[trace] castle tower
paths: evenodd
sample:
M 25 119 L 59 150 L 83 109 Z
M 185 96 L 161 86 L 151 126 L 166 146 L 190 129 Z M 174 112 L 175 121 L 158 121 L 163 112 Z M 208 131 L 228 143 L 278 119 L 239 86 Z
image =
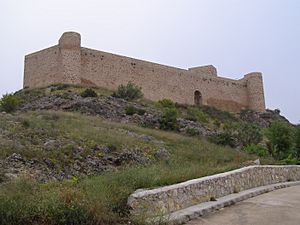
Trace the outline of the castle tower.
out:
M 244 77 L 246 80 L 248 96 L 248 107 L 251 111 L 252 110 L 260 112 L 264 112 L 265 110 L 265 105 L 264 92 L 263 85 L 262 74 L 258 72 L 254 72 L 246 75 Z
M 59 40 L 59 46 L 60 60 L 59 64 L 61 80 L 60 83 L 75 84 L 80 84 L 81 70 L 81 37 L 79 33 L 73 32 L 65 32 L 61 37 Z

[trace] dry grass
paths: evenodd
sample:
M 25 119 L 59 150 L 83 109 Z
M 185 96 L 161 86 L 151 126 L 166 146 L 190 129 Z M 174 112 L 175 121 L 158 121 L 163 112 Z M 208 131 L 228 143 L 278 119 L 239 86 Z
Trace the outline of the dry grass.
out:
M 244 162 L 254 157 L 227 147 L 217 146 L 199 138 L 183 136 L 175 133 L 139 127 L 135 125 L 113 123 L 97 118 L 74 113 L 41 111 L 43 112 L 36 112 L 18 113 L 14 115 L 2 115 L 0 119 L 1 159 L 13 152 L 17 152 L 32 158 L 47 157 L 57 157 L 58 162 L 60 157 L 52 152 L 43 151 L 42 146 L 46 139 L 59 138 L 66 140 L 71 140 L 88 148 L 96 144 L 113 144 L 119 149 L 139 148 L 145 150 L 145 153 L 151 155 L 157 148 L 165 147 L 171 154 L 170 160 L 165 162 L 158 161 L 146 167 L 144 166 L 125 167 L 116 172 L 111 172 L 95 177 L 57 183 L 42 184 L 25 179 L 10 183 L 0 185 L 0 224 L 108 224 L 126 223 L 130 219 L 126 205 L 128 195 L 138 188 L 148 188 L 177 183 L 190 179 L 230 170 L 238 167 Z M 153 136 L 157 142 L 146 142 L 133 136 L 126 135 L 129 131 L 141 135 Z M 18 143 L 22 144 L 23 148 L 17 149 Z

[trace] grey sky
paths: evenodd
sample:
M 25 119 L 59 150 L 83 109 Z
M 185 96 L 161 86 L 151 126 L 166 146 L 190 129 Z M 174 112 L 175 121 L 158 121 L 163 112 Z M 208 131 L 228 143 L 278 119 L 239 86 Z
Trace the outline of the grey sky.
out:
M 300 75 L 299 71 L 300 57 L 300 0 L 106 0 L 12 0 L 0 0 L 1 53 L 0 58 L 0 95 L 21 89 L 23 80 L 23 65 L 24 55 L 56 44 L 63 31 L 76 31 L 81 33 L 83 46 L 178 67 L 185 68 L 202 65 L 211 64 L 217 67 L 219 75 L 237 79 L 252 71 L 262 71 L 264 78 L 264 85 L 267 108 L 279 108 L 283 114 L 294 123 L 300 123 Z

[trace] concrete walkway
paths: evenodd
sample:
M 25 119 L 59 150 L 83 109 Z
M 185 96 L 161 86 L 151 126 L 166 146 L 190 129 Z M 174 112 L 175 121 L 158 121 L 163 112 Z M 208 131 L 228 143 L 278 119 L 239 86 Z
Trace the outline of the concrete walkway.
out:
M 186 224 L 191 225 L 300 225 L 300 186 L 294 186 L 292 187 L 286 188 L 267 193 L 244 201 L 230 207 L 225 208 L 213 214 L 191 221 Z

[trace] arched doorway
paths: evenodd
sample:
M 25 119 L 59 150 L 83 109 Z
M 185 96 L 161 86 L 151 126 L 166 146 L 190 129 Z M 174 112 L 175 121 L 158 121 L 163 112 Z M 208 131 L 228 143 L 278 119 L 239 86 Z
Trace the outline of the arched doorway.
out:
M 196 90 L 194 93 L 194 104 L 197 106 L 201 106 L 202 104 L 202 95 L 200 91 Z

